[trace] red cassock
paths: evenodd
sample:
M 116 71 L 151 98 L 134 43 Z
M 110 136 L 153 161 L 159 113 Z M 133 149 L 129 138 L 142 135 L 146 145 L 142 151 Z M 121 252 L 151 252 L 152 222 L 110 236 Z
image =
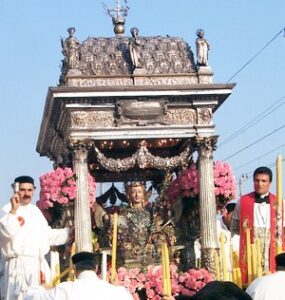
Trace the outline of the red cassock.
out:
M 242 277 L 243 284 L 248 284 L 247 267 L 246 239 L 246 228 L 250 229 L 250 233 L 251 243 L 255 242 L 253 238 L 254 234 L 253 228 L 254 220 L 254 215 L 255 192 L 245 195 L 240 198 L 240 248 L 239 259 Z M 270 242 L 269 263 L 270 271 L 273 272 L 275 271 L 275 265 L 276 247 L 277 227 L 276 216 L 277 206 L 276 199 L 275 195 L 269 193 L 270 209 Z M 284 240 L 283 229 L 282 232 L 282 247 L 284 250 Z M 283 227 L 283 215 L 282 217 L 282 229 Z

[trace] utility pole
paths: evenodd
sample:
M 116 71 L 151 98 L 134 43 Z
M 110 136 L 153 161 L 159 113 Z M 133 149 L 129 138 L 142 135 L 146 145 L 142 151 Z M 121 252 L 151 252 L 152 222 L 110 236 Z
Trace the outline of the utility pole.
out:
M 241 198 L 242 194 L 242 185 L 244 181 L 248 180 L 248 175 L 246 174 L 242 174 L 240 178 L 239 179 L 238 183 L 239 187 L 239 195 Z

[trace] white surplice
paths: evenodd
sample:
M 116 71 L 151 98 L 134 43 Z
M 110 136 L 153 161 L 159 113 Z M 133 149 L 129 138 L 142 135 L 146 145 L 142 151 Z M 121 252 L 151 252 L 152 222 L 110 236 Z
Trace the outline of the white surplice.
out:
M 280 300 L 285 299 L 285 271 L 277 271 L 275 273 L 261 277 L 260 277 L 256 279 L 250 284 L 246 290 L 247 293 L 251 296 L 253 300 Z
M 59 284 L 55 287 L 50 289 L 45 289 L 41 286 L 39 287 L 29 288 L 24 299 L 25 300 L 92 300 L 96 299 L 105 300 L 132 300 L 133 298 L 129 292 L 127 291 L 125 287 L 113 285 L 103 280 L 99 279 L 94 271 L 84 271 L 79 274 L 77 279 L 73 282 L 73 281 L 64 282 Z
M 2 216 L 0 220 L 0 234 L 1 256 L 4 266 L 4 274 L 1 289 L 1 300 L 19 300 L 23 299 L 23 293 L 30 285 L 36 285 L 40 283 L 40 272 L 44 273 L 48 283 L 50 279 L 49 268 L 44 256 L 49 252 L 51 245 L 60 245 L 67 242 L 69 235 L 69 228 L 59 229 L 52 229 L 48 224 L 44 216 L 37 206 L 30 204 L 24 206 L 20 205 L 15 214 L 9 213 L 11 207 L 10 203 L 3 207 L 2 212 Z

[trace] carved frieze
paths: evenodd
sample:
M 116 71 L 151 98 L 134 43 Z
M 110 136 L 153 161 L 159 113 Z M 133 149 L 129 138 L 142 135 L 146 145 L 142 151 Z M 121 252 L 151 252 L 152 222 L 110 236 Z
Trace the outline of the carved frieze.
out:
M 164 122 L 173 125 L 183 125 L 194 126 L 196 123 L 196 112 L 194 109 L 186 108 L 169 108 L 167 111 L 165 116 L 164 117 Z
M 66 78 L 66 85 L 72 87 L 81 87 L 104 86 L 125 86 L 138 85 L 136 86 L 143 85 L 141 86 L 148 85 L 185 85 L 198 84 L 198 80 L 196 76 L 190 75 L 186 76 L 168 76 L 163 77 L 159 76 L 155 77 L 155 76 L 150 77 L 144 76 L 134 76 L 134 78 L 128 77 L 115 78 L 113 77 L 105 78 L 107 77 L 93 77 L 85 78 L 81 76 L 74 76 Z M 153 62 L 147 62 L 146 69 L 150 69 L 154 68 Z M 94 64 L 94 69 L 96 65 L 98 65 Z
M 93 111 L 89 112 L 85 111 L 75 111 L 71 112 L 71 127 L 74 128 L 102 128 L 113 127 L 115 126 L 114 122 L 113 111 Z
M 148 77 L 142 77 L 144 76 L 138 77 L 134 77 L 134 84 L 137 85 L 187 85 L 198 84 L 198 80 L 196 76 L 193 76 L 190 75 L 186 76 L 160 76 L 154 77 L 156 76 Z
M 109 87 L 116 86 L 128 86 L 133 85 L 133 79 L 131 78 L 104 78 L 106 77 L 100 78 L 95 78 L 97 77 L 89 78 L 84 78 L 80 77 L 74 78 L 76 77 L 71 77 L 67 79 L 66 84 L 67 85 L 71 87 L 82 87 L 103 86 L 111 86 Z
M 197 110 L 198 120 L 198 124 L 201 125 L 208 125 L 212 124 L 212 110 L 209 108 L 198 108 Z

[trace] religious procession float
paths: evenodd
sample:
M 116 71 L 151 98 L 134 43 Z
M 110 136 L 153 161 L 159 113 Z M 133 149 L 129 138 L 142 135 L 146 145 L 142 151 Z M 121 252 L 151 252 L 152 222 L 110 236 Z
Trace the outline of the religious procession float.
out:
M 69 263 L 70 256 L 77 251 L 96 252 L 101 261 L 100 276 L 104 279 L 117 277 L 118 282 L 127 287 L 137 300 L 143 292 L 146 299 L 160 299 L 163 293 L 175 295 L 182 294 L 192 295 L 212 279 L 231 280 L 242 286 L 237 251 L 230 250 L 231 268 L 226 265 L 225 238 L 217 234 L 216 215 L 223 210 L 227 202 L 236 197 L 235 181 L 230 165 L 225 162 L 212 160 L 217 140 L 213 115 L 232 92 L 234 83 L 213 83 L 213 73 L 208 63 L 208 44 L 202 29 L 197 30 L 196 57 L 187 43 L 181 37 L 141 36 L 137 27 L 132 28 L 129 36 L 124 34 L 124 24 L 128 8 L 121 6 L 118 0 L 116 9 L 107 9 L 114 24 L 115 37 L 90 37 L 81 43 L 75 36 L 75 28 L 68 28 L 69 37 L 62 40 L 62 52 L 64 56 L 58 87 L 49 87 L 37 146 L 38 153 L 54 161 L 54 170 L 40 177 L 41 189 L 39 205 L 52 227 L 74 226 L 75 239 L 68 249 L 53 249 L 54 285 L 61 279 L 74 278 Z M 108 189 L 96 198 L 95 183 L 108 183 Z M 262 273 L 258 259 L 248 258 L 254 262 L 252 279 Z M 253 245 L 251 251 L 257 255 L 259 245 Z M 123 183 L 125 190 L 119 189 L 117 183 Z M 64 274 L 60 275 L 59 264 Z

